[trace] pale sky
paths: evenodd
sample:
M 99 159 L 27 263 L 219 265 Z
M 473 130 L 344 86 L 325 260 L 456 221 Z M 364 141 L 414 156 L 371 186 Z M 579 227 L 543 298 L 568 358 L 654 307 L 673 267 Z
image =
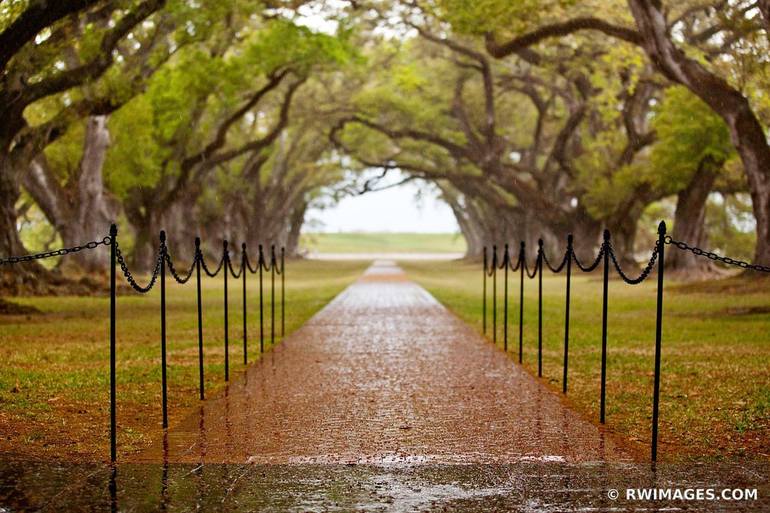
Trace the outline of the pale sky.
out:
M 380 191 L 367 193 L 363 195 L 346 197 L 335 206 L 324 210 L 312 209 L 308 211 L 302 232 L 408 232 L 431 233 L 458 233 L 459 229 L 451 209 L 442 201 L 437 198 L 438 192 L 412 182 L 400 186 Z M 416 197 L 419 190 L 423 191 L 419 201 Z

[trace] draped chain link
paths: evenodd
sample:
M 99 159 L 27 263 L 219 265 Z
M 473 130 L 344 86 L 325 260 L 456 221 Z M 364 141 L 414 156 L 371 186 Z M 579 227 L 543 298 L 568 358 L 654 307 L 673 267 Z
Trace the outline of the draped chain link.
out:
M 542 251 L 542 258 L 546 265 L 552 272 L 557 274 L 561 272 L 564 268 L 570 257 L 570 249 L 566 250 L 561 262 L 558 266 L 554 267 L 549 261 L 544 251 Z
M 184 273 L 184 276 L 180 275 L 175 268 L 171 257 L 167 248 L 164 243 L 164 251 L 166 263 L 168 264 L 168 269 L 172 276 L 178 283 L 183 284 L 187 283 L 190 279 L 195 269 L 195 267 L 198 257 L 197 251 L 194 256 L 193 260 L 190 266 L 189 270 Z
M 601 261 L 605 251 L 605 246 L 606 245 L 602 244 L 601 248 L 596 258 L 592 264 L 585 266 L 581 263 L 577 256 L 573 250 L 571 256 L 573 260 L 581 271 L 586 272 L 591 272 L 596 269 Z
M 115 241 L 116 258 L 125 278 L 131 287 L 136 291 L 142 294 L 148 293 L 154 286 L 157 280 L 162 262 L 165 257 L 165 249 L 163 245 L 159 248 L 158 255 L 156 259 L 156 263 L 151 276 L 150 280 L 146 286 L 142 286 L 138 284 L 129 269 L 120 249 L 118 242 Z
M 229 253 L 226 253 L 225 256 L 227 267 L 231 276 L 235 279 L 239 279 L 244 271 L 243 259 L 241 259 L 241 265 L 239 271 L 236 273 L 232 265 L 232 261 L 229 256 Z
M 225 262 L 224 254 L 222 258 L 221 258 L 215 271 L 211 271 L 207 264 L 206 264 L 204 256 L 203 256 L 202 251 L 199 255 L 200 262 L 203 269 L 206 274 L 210 277 L 214 277 L 218 275 L 223 266 Z
M 528 278 L 533 279 L 537 276 L 538 271 L 541 270 L 542 266 L 541 258 L 541 254 L 539 250 L 535 261 L 535 265 L 531 274 L 530 274 L 525 255 L 522 256 L 521 260 L 524 267 L 525 272 Z
M 610 257 L 616 270 L 624 282 L 633 285 L 643 282 L 653 270 L 659 251 L 659 245 L 656 240 L 655 246 L 652 252 L 650 259 L 637 278 L 631 278 L 623 271 L 617 259 L 611 244 L 608 243 L 608 248 Z
M 697 247 L 691 246 L 684 242 L 673 240 L 671 236 L 666 236 L 664 240 L 666 244 L 671 244 L 681 250 L 693 252 L 692 253 L 697 256 L 703 256 L 711 260 L 723 263 L 727 265 L 736 266 L 745 269 L 761 272 L 770 273 L 770 266 L 766 266 L 758 264 L 754 264 L 728 257 L 721 256 L 713 252 L 704 250 Z
M 251 274 L 255 274 L 258 272 L 259 268 L 258 266 L 253 268 L 248 257 L 248 253 L 244 251 L 244 257 L 245 265 L 248 270 Z
M 34 254 L 19 256 L 13 256 L 0 259 L 0 265 L 8 265 L 27 262 L 61 256 L 80 252 L 84 250 L 92 250 L 97 248 L 102 245 L 109 246 L 112 241 L 110 236 L 106 236 L 101 241 L 93 241 L 83 244 L 67 248 L 63 248 Z

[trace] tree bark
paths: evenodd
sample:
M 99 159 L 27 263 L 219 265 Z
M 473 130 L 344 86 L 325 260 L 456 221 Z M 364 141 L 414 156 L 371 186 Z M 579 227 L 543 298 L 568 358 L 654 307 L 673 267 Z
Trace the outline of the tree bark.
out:
M 672 235 L 673 240 L 685 242 L 692 246 L 702 247 L 706 246 L 705 217 L 707 200 L 718 174 L 721 164 L 713 162 L 710 158 L 700 162 L 697 170 L 688 186 L 678 193 L 677 204 Z M 667 269 L 676 273 L 682 277 L 691 279 L 713 275 L 715 270 L 708 259 L 697 256 L 690 252 L 676 249 L 667 253 L 665 265 Z
M 286 239 L 285 247 L 287 256 L 294 257 L 298 256 L 298 251 L 301 232 L 301 229 L 304 223 L 305 214 L 307 209 L 307 202 L 302 202 L 302 204 L 296 206 L 293 210 L 289 221 L 290 227 Z
M 86 243 L 93 240 L 100 241 L 107 235 L 110 223 L 114 221 L 117 215 L 117 206 L 105 194 L 102 171 L 109 143 L 109 133 L 106 126 L 107 116 L 94 116 L 87 120 L 82 159 L 76 176 L 67 184 L 60 184 L 42 154 L 32 161 L 28 170 L 22 174 L 22 184 L 43 212 L 49 222 L 61 236 L 64 246 L 69 247 Z M 72 255 L 67 259 L 66 264 L 74 263 L 86 271 L 106 270 L 109 262 L 108 252 L 101 250 L 83 251 Z
M 685 86 L 699 97 L 724 119 L 729 129 L 732 142 L 741 158 L 751 193 L 754 216 L 756 220 L 757 241 L 754 262 L 765 265 L 770 264 L 770 150 L 764 130 L 751 108 L 747 99 L 723 79 L 710 71 L 697 61 L 690 58 L 671 41 L 661 3 L 651 0 L 629 0 L 629 5 L 642 38 L 642 46 L 659 70 L 670 79 Z

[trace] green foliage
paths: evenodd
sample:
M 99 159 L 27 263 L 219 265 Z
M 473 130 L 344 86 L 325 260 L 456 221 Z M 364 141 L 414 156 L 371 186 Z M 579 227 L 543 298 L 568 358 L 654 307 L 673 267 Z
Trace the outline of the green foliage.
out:
M 718 165 L 726 161 L 736 153 L 731 143 L 728 128 L 722 119 L 717 115 L 701 100 L 684 87 L 676 86 L 668 89 L 663 102 L 656 110 L 652 124 L 657 136 L 657 141 L 652 150 L 651 163 L 655 171 L 649 178 L 658 186 L 667 188 L 673 192 L 680 190 L 688 184 L 701 162 L 707 159 Z
M 133 100 L 112 117 L 109 124 L 112 136 L 112 144 L 108 152 L 104 170 L 105 180 L 110 190 L 120 198 L 126 200 L 135 187 L 149 187 L 155 184 L 161 175 L 161 159 L 163 151 L 154 130 L 154 119 L 152 105 L 147 96 L 140 96 Z
M 349 32 L 336 37 L 314 32 L 306 27 L 296 25 L 287 20 L 277 19 L 269 22 L 263 30 L 257 31 L 244 50 L 242 59 L 235 59 L 231 65 L 262 73 L 268 73 L 287 65 L 302 73 L 307 72 L 311 67 L 321 64 L 343 64 L 349 62 L 355 52 L 348 42 Z
M 466 0 L 439 0 L 438 5 L 440 14 L 458 31 L 471 34 L 480 34 L 501 29 L 514 32 L 525 30 L 542 20 L 543 15 L 573 4 L 576 0 L 518 0 L 514 1 L 506 0 L 478 0 L 470 2 Z

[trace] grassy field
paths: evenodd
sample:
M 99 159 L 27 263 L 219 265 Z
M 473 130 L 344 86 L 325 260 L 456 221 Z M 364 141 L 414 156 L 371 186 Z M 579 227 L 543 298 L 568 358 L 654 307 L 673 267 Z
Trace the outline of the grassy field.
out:
M 661 392 L 660 455 L 667 460 L 699 456 L 769 456 L 770 448 L 770 282 L 733 280 L 684 286 L 673 284 L 665 288 L 665 305 Z M 644 458 L 649 456 L 655 322 L 655 281 L 632 287 L 612 280 L 609 291 L 607 392 L 607 428 L 629 440 Z M 573 279 L 570 333 L 570 351 L 567 402 L 592 421 L 598 421 L 601 343 L 601 281 L 599 275 Z M 406 271 L 460 317 L 482 331 L 481 272 L 478 264 L 451 262 L 412 262 L 402 264 Z M 544 278 L 543 320 L 543 380 L 561 394 L 564 327 L 564 276 Z M 524 367 L 537 376 L 537 284 L 533 279 L 525 282 L 524 345 Z M 518 355 L 518 275 L 510 281 L 509 353 L 512 359 Z M 502 286 L 499 282 L 498 344 L 502 351 Z
M 464 239 L 460 234 L 438 233 L 308 233 L 302 235 L 300 244 L 302 249 L 320 253 L 464 253 L 467 247 Z
M 18 453 L 33 457 L 58 458 L 82 461 L 106 459 L 109 455 L 108 420 L 109 347 L 108 342 L 108 297 L 45 297 L 18 299 L 19 303 L 35 305 L 43 311 L 42 315 L 0 317 L 0 357 L 3 363 L 0 373 L 0 451 Z M 161 437 L 161 418 L 159 293 L 156 288 L 146 297 L 131 292 L 117 298 L 118 339 L 117 356 L 119 451 L 121 455 L 141 450 Z M 172 283 L 167 288 L 169 415 L 171 425 L 183 418 L 198 401 L 197 328 L 195 285 L 191 283 L 183 287 Z M 286 334 L 296 329 L 359 275 L 367 264 L 362 262 L 289 261 L 287 265 Z M 203 296 L 205 373 L 207 396 L 213 397 L 224 386 L 223 293 L 221 278 L 204 280 Z M 233 380 L 243 371 L 241 287 L 231 282 L 229 302 L 230 373 Z M 248 276 L 249 358 L 251 362 L 259 358 L 258 292 L 256 276 Z M 269 293 L 264 311 L 269 320 Z M 269 339 L 269 324 L 265 325 L 265 335 Z

